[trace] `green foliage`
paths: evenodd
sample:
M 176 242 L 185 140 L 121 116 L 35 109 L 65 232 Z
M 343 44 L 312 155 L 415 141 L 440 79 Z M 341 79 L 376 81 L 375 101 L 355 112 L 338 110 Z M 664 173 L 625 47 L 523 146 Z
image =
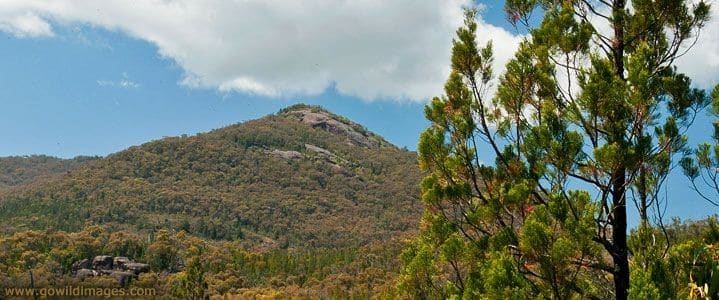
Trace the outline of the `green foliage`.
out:
M 412 298 L 542 298 L 563 299 L 586 298 L 665 298 L 680 295 L 690 281 L 687 268 L 678 266 L 689 259 L 667 242 L 664 252 L 655 242 L 650 215 L 663 199 L 658 191 L 671 170 L 674 158 L 688 151 L 686 131 L 696 113 L 710 103 L 705 92 L 691 87 L 691 80 L 674 66 L 674 60 L 708 20 L 708 5 L 703 1 L 567 1 L 514 0 L 504 2 L 510 21 L 529 26 L 529 14 L 540 9 L 544 18 L 538 27 L 530 28 L 531 38 L 525 39 L 499 79 L 496 95 L 487 95 L 487 86 L 492 85 L 492 44 L 477 45 L 476 9 L 467 10 L 464 25 L 457 30 L 452 46 L 451 71 L 442 96 L 433 98 L 424 111 L 432 125 L 421 134 L 418 147 L 420 167 L 428 173 L 421 185 L 425 212 L 418 237 L 403 254 L 399 290 Z M 636 207 L 641 223 L 637 233 L 628 241 L 628 208 Z M 613 36 L 596 26 L 605 22 Z M 706 147 L 698 152 L 706 157 L 712 151 Z
M 184 299 L 204 299 L 207 283 L 205 279 L 205 272 L 202 260 L 202 246 L 192 245 L 186 252 L 185 256 L 186 265 L 184 271 L 176 274 L 172 281 L 173 289 L 173 296 Z
M 717 221 L 716 217 L 710 217 L 705 220 L 697 221 L 681 222 L 677 220 L 672 224 L 662 229 L 654 229 L 644 226 L 632 232 L 630 239 L 630 246 L 634 249 L 632 261 L 632 286 L 630 290 L 630 297 L 636 299 L 676 299 L 681 298 L 704 299 L 712 299 L 719 296 L 719 279 L 716 274 L 719 258 L 717 254 L 716 226 Z
M 179 254 L 178 247 L 179 249 L 178 241 L 170 236 L 169 232 L 166 230 L 161 230 L 156 233 L 153 241 L 149 246 L 147 250 L 147 260 L 153 270 L 158 271 L 171 271 L 169 272 L 177 271 L 179 266 Z
M 415 231 L 422 204 L 415 201 L 421 174 L 416 167 L 416 154 L 392 146 L 376 135 L 361 131 L 361 126 L 316 107 L 299 105 L 285 109 L 278 114 L 189 137 L 167 138 L 127 149 L 47 180 L 17 186 L 10 190 L 0 191 L 0 232 L 9 233 L 30 229 L 54 228 L 59 230 L 76 231 L 84 227 L 86 223 L 107 225 L 114 230 L 129 230 L 148 233 L 164 228 L 217 240 L 242 240 L 245 246 L 261 246 L 265 248 L 355 246 Z M 318 121 L 312 123 L 302 118 L 305 112 L 312 112 Z
M 682 158 L 681 165 L 685 175 L 690 179 L 694 190 L 703 198 L 715 206 L 719 206 L 719 200 L 716 198 L 719 197 L 719 121 L 714 121 L 713 145 L 709 143 L 702 143 L 691 153 L 689 153 Z M 715 117 L 719 117 L 719 84 L 716 85 L 711 94 L 712 99 L 712 112 Z
M 78 260 L 111 253 L 128 257 L 134 261 L 151 263 L 153 270 L 149 273 L 144 273 L 130 283 L 129 287 L 154 288 L 162 298 L 204 299 L 204 296 L 222 296 L 243 298 L 263 295 L 287 298 L 360 299 L 392 295 L 392 285 L 398 269 L 397 257 L 402 247 L 400 242 L 393 240 L 361 247 L 343 248 L 317 248 L 261 250 L 244 248 L 237 242 L 204 240 L 181 232 L 173 234 L 164 229 L 155 232 L 151 242 L 144 236 L 125 231 L 109 232 L 107 227 L 90 226 L 73 233 L 57 231 L 24 231 L 9 235 L 0 235 L 0 287 L 29 287 L 28 268 L 33 271 L 36 287 L 60 287 L 66 285 L 89 287 L 119 287 L 117 281 L 108 275 L 80 280 L 71 274 L 71 264 Z M 131 253 L 145 253 L 139 256 L 132 256 Z M 130 248 L 117 245 L 137 245 Z M 121 249 L 132 249 L 128 253 Z M 123 243 L 117 241 L 121 236 Z
M 0 157 L 0 188 L 25 184 L 40 178 L 67 173 L 95 160 L 99 159 L 99 157 L 89 157 L 81 156 L 71 159 L 62 159 L 41 155 L 33 155 L 29 156 Z
M 117 281 L 107 275 L 81 280 L 71 275 L 72 262 L 100 255 L 124 256 L 151 265 L 151 270 L 130 283 L 132 287 L 153 287 L 165 298 L 197 298 L 209 295 L 245 298 L 264 297 L 340 299 L 377 297 L 394 298 L 393 284 L 399 268 L 400 240 L 415 233 L 422 205 L 415 200 L 421 175 L 416 165 L 416 154 L 393 146 L 361 126 L 318 107 L 298 105 L 286 109 L 275 115 L 189 137 L 167 138 L 137 146 L 90 162 L 59 168 L 65 161 L 48 158 L 10 158 L 13 188 L 0 189 L 0 280 L 0 286 L 28 286 L 28 267 L 35 273 L 36 286 L 78 286 L 117 287 Z M 20 172 L 23 165 L 32 170 Z
M 631 286 L 629 290 L 629 299 L 634 299 L 638 300 L 645 299 L 660 299 L 660 291 L 654 284 L 651 277 L 645 272 L 640 268 L 636 268 L 632 270 L 631 277 L 633 281 Z

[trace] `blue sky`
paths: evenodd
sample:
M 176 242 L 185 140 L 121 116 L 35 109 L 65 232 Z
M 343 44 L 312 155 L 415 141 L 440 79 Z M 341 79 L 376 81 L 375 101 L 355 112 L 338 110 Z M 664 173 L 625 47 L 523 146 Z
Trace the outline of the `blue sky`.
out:
M 108 30 L 102 27 L 79 23 L 70 25 L 54 23 L 52 36 L 27 37 L 1 31 L 0 64 L 0 127 L 5 128 L 1 133 L 0 156 L 32 154 L 44 154 L 67 158 L 79 155 L 105 155 L 141 143 L 166 136 L 197 133 L 273 113 L 286 106 L 299 102 L 322 105 L 332 111 L 346 116 L 382 135 L 397 145 L 415 149 L 418 135 L 427 124 L 423 116 L 424 99 L 365 99 L 337 91 L 332 83 L 324 91 L 311 95 L 294 94 L 277 96 L 266 96 L 240 91 L 221 91 L 213 87 L 191 87 L 181 84 L 186 74 L 181 65 L 171 58 L 163 57 L 155 44 L 117 30 Z M 512 32 L 516 32 L 505 19 L 501 3 L 485 4 L 484 18 L 489 22 Z
M 406 20 L 409 25 L 420 26 L 417 34 L 434 38 L 413 44 L 416 37 L 406 41 L 401 39 L 407 32 L 398 32 L 396 36 L 375 36 L 373 24 L 362 25 L 355 35 L 343 30 L 338 33 L 313 23 L 312 12 L 281 15 L 319 28 L 320 33 L 335 37 L 327 54 L 322 52 L 323 39 L 314 40 L 306 52 L 296 48 L 303 43 L 284 36 L 278 47 L 293 50 L 272 49 L 281 56 L 288 52 L 301 57 L 290 56 L 274 65 L 274 58 L 252 57 L 268 50 L 260 48 L 254 52 L 246 39 L 227 44 L 221 39 L 233 39 L 225 31 L 217 30 L 219 38 L 200 45 L 176 42 L 184 38 L 171 31 L 164 31 L 155 23 L 144 24 L 128 11 L 125 16 L 118 8 L 99 7 L 88 11 L 47 8 L 43 4 L 23 6 L 33 1 L 18 1 L 14 10 L 0 11 L 0 141 L 0 156 L 42 154 L 67 158 L 79 155 L 105 155 L 158 138 L 202 132 L 266 115 L 295 103 L 318 104 L 360 123 L 399 146 L 416 149 L 417 137 L 427 124 L 423 115 L 424 101 L 441 90 L 442 78 L 448 66 L 448 42 L 460 20 L 457 13 L 463 1 L 446 1 L 454 6 L 445 8 L 443 4 L 414 5 L 417 11 L 425 10 L 429 17 L 439 5 L 446 14 L 436 20 Z M 481 26 L 487 34 L 480 39 L 494 39 L 500 65 L 509 57 L 521 34 L 507 23 L 500 0 L 484 3 Z M 699 217 L 717 212 L 716 208 L 696 199 L 687 187 L 688 182 L 680 175 L 670 177 L 667 194 L 676 199 L 669 208 L 669 214 L 687 217 Z M 703 114 L 689 134 L 694 143 L 708 138 L 710 119 Z M 201 24 L 176 23 L 189 35 L 185 38 L 203 42 L 207 32 L 194 33 Z M 248 69 L 246 78 L 224 68 L 222 58 L 235 57 L 242 63 L 231 67 Z M 696 70 L 705 86 L 717 73 L 704 67 Z M 335 46 L 347 35 L 367 45 Z M 382 51 L 371 56 L 352 52 L 354 48 Z M 387 60 L 375 69 L 363 68 L 379 58 Z M 350 9 L 371 15 L 372 9 Z M 233 34 L 250 37 L 255 35 L 241 31 Z M 406 7 L 379 8 L 384 12 Z M 699 65 L 695 60 L 689 60 L 685 66 Z M 711 44 L 709 50 L 699 49 L 699 54 L 712 52 Z M 299 61 L 312 66 L 294 66 Z M 380 74 L 376 76 L 357 77 L 364 74 Z M 277 14 L 290 14 L 283 10 L 277 10 Z M 363 63 L 352 66 L 353 59 Z M 302 36 L 316 32 L 298 32 Z M 394 40 L 401 40 L 401 44 L 390 44 Z M 256 38 L 272 37 L 271 33 Z M 374 23 L 382 24 L 382 17 Z
M 211 88 L 191 88 L 177 84 L 183 76 L 183 70 L 172 61 L 157 55 L 157 49 L 149 43 L 129 37 L 121 33 L 92 28 L 82 28 L 83 33 L 95 40 L 90 44 L 76 37 L 72 31 L 58 33 L 63 37 L 50 39 L 18 39 L 5 34 L 0 52 L 0 84 L 0 125 L 3 129 L 0 133 L 0 156 L 31 154 L 45 154 L 67 158 L 79 155 L 105 155 L 141 143 L 166 136 L 197 133 L 273 113 L 286 106 L 300 102 L 322 105 L 335 112 L 349 117 L 382 134 L 395 143 L 414 148 L 419 131 L 426 124 L 422 117 L 422 104 L 418 102 L 365 101 L 354 97 L 341 95 L 331 89 L 314 96 L 266 97 L 237 92 L 221 92 Z M 98 40 L 110 46 L 95 45 Z

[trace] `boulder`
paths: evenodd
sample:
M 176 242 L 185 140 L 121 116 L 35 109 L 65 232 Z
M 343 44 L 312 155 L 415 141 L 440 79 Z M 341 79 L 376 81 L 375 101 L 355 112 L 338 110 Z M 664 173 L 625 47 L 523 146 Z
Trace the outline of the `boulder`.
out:
M 92 264 L 92 268 L 95 270 L 109 270 L 113 269 L 113 258 L 112 256 L 108 256 L 102 255 L 104 256 L 97 256 L 93 259 Z
M 96 272 L 96 271 L 88 269 L 83 268 L 76 271 L 76 277 L 82 279 L 89 277 L 96 276 L 100 275 Z
M 125 257 L 115 257 L 113 261 L 113 268 L 116 269 L 122 270 L 126 270 L 125 265 L 131 262 L 131 261 L 129 258 Z
M 306 149 L 331 157 L 336 157 L 336 155 L 328 150 L 325 149 L 311 144 L 305 144 Z
M 132 262 L 130 263 L 125 264 L 125 269 L 132 272 L 136 275 L 138 275 L 141 273 L 145 273 L 150 271 L 150 267 L 148 264 Z
M 90 260 L 88 259 L 83 259 L 73 263 L 71 267 L 71 270 L 73 274 L 77 274 L 78 270 L 83 269 L 90 269 L 92 268 L 92 264 Z
M 115 278 L 121 286 L 126 286 L 133 278 L 137 278 L 138 274 L 149 272 L 151 267 L 147 264 L 134 262 L 126 257 L 116 257 L 104 255 L 94 257 L 92 260 L 85 259 L 77 261 L 72 264 L 72 273 L 77 277 L 83 279 L 92 276 L 111 276 Z

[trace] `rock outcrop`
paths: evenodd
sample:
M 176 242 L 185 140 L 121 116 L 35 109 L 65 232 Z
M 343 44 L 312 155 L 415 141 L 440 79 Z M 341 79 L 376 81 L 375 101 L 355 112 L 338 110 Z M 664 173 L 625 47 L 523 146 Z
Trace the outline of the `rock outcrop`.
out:
M 116 279 L 120 286 L 127 286 L 132 280 L 137 278 L 142 273 L 150 272 L 150 266 L 147 264 L 135 262 L 126 257 L 117 257 L 102 255 L 93 258 L 92 260 L 84 259 L 77 261 L 72 264 L 72 274 L 76 277 L 82 279 L 95 276 L 110 276 Z
M 96 270 L 111 270 L 113 267 L 113 257 L 111 256 L 97 256 L 93 259 L 92 264 L 92 268 Z
M 376 147 L 380 144 L 378 138 L 357 124 L 354 124 L 347 120 L 338 119 L 339 117 L 331 114 L 323 110 L 314 109 L 310 107 L 295 109 L 287 111 L 286 113 L 297 117 L 300 121 L 309 125 L 315 128 L 320 128 L 336 134 L 340 134 L 346 136 L 349 140 L 353 144 L 365 147 Z
M 305 156 L 301 153 L 296 151 L 285 151 L 277 149 L 275 149 L 267 152 L 273 155 L 287 160 L 294 159 L 300 159 L 304 157 Z

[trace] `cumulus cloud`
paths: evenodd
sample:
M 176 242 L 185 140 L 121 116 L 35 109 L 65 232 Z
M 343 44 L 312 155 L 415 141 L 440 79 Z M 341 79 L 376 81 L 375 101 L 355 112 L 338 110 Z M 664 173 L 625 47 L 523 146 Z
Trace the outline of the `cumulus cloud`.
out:
M 77 26 L 88 25 L 121 32 L 156 45 L 160 55 L 176 62 L 186 73 L 180 84 L 197 88 L 214 88 L 224 92 L 236 91 L 269 96 L 316 95 L 333 86 L 340 93 L 370 100 L 383 99 L 423 101 L 442 92 L 442 86 L 449 72 L 449 59 L 451 43 L 455 31 L 462 21 L 462 7 L 470 4 L 473 0 L 364 0 L 352 1 L 318 0 L 291 1 L 279 0 L 248 0 L 238 1 L 216 0 L 154 0 L 140 1 L 118 0 L 2 0 L 0 4 L 0 30 L 22 38 L 49 37 L 54 35 L 53 26 Z M 701 84 L 710 84 L 719 77 L 719 27 L 716 22 L 717 8 L 714 20 L 708 25 L 693 52 L 680 60 L 678 65 Z M 522 37 L 479 19 L 479 42 L 493 39 L 495 49 L 495 74 L 502 74 L 506 60 L 511 58 Z
M 695 45 L 683 56 L 677 60 L 677 65 L 679 70 L 686 73 L 693 81 L 698 88 L 711 89 L 714 85 L 719 84 L 719 5 L 713 5 L 711 19 L 700 32 L 698 37 L 699 39 Z
M 0 30 L 8 32 L 17 37 L 23 38 L 24 37 L 49 37 L 54 35 L 52 31 L 51 26 L 48 22 L 39 17 L 35 14 L 31 12 L 15 13 L 8 13 L 4 14 L 0 9 Z
M 492 68 L 495 79 L 496 79 L 506 71 L 506 63 L 514 57 L 515 53 L 525 36 L 519 35 L 514 35 L 502 28 L 486 23 L 479 19 L 477 30 L 477 36 L 478 44 L 483 47 L 488 42 L 492 41 L 494 61 Z M 495 80 L 489 83 L 490 85 L 484 90 L 485 96 L 493 96 L 497 89 L 498 80 Z
M 179 83 L 192 87 L 206 87 L 271 96 L 299 94 L 306 95 L 319 94 L 332 85 L 341 93 L 367 99 L 405 99 L 421 101 L 442 92 L 442 85 L 449 72 L 450 43 L 456 29 L 462 23 L 462 7 L 470 4 L 472 0 L 401 0 L 391 1 L 371 0 L 357 1 L 311 0 L 300 1 L 266 0 L 231 1 L 217 0 L 166 0 L 144 1 L 110 0 L 99 1 L 89 0 L 3 0 L 0 4 L 0 29 L 20 37 L 52 36 L 52 26 L 85 24 L 123 32 L 156 45 L 160 54 L 177 62 L 185 70 L 185 78 Z M 501 28 L 480 22 L 482 39 L 494 39 L 499 71 L 520 40 Z

